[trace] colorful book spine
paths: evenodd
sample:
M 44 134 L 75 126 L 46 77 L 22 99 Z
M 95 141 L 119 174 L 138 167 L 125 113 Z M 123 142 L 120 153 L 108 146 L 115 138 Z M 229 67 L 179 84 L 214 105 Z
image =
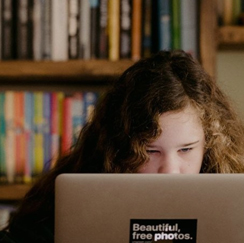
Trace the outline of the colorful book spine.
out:
M 64 98 L 63 107 L 63 123 L 62 130 L 61 149 L 61 153 L 64 154 L 70 151 L 72 143 L 72 98 L 71 96 L 67 96 Z
M 62 92 L 55 92 L 51 94 L 51 160 L 51 168 L 55 165 L 56 161 L 60 154 L 61 150 L 61 139 L 63 123 L 63 109 L 64 93 Z
M 131 52 L 131 58 L 136 61 L 140 59 L 141 57 L 141 52 L 142 42 L 141 38 L 142 34 L 142 11 L 141 13 L 142 5 L 142 0 L 132 0 L 132 33 Z
M 79 136 L 81 130 L 85 122 L 84 102 L 84 101 L 82 93 L 74 93 L 72 97 L 71 117 L 72 121 L 72 146 L 76 142 Z
M 151 39 L 152 33 L 152 23 L 151 25 L 152 17 L 152 4 L 151 0 L 143 0 L 142 15 L 142 37 L 142 57 L 150 57 L 151 53 L 151 47 L 152 43 Z
M 132 8 L 130 0 L 121 0 L 120 11 L 120 58 L 127 58 L 127 59 L 131 57 L 131 6 Z
M 233 0 L 223 0 L 223 24 L 226 25 L 232 25 L 233 23 Z
M 182 49 L 188 53 L 189 53 L 195 58 L 199 57 L 198 56 L 198 22 L 197 11 L 198 7 L 197 5 L 197 1 L 187 0 L 185 0 L 181 2 L 181 49 Z
M 33 3 L 33 17 L 32 15 L 33 23 L 33 37 L 32 35 L 33 41 L 33 60 L 38 61 L 40 61 L 42 58 L 42 52 L 43 54 L 42 45 L 42 23 L 42 14 L 43 14 L 42 10 L 43 6 L 42 8 L 43 1 L 41 0 L 34 0 Z
M 13 13 L 13 1 L 11 0 L 3 0 L 2 3 L 2 48 L 2 59 L 5 60 L 13 59 L 14 55 L 14 47 L 13 43 L 14 39 L 14 23 L 13 18 L 14 20 Z
M 25 150 L 26 157 L 25 161 L 24 178 L 24 182 L 26 183 L 30 183 L 32 179 L 32 172 L 34 169 L 33 163 L 34 159 L 34 109 L 34 100 L 33 93 L 31 92 L 26 91 L 25 93 L 24 91 L 24 107 L 25 105 L 24 114 L 24 125 L 25 141 L 26 145 Z
M 7 179 L 8 183 L 12 183 L 14 182 L 15 172 L 15 164 L 16 166 L 15 159 L 15 151 L 14 153 L 15 145 L 15 138 L 14 117 L 15 112 L 14 107 L 15 109 L 14 102 L 14 92 L 12 91 L 6 91 L 5 94 L 5 100 L 4 111 L 6 127 L 6 138 L 5 145 L 6 151 L 5 149 L 6 155 L 6 163 Z
M 34 92 L 34 152 L 33 171 L 33 176 L 34 178 L 38 175 L 42 173 L 44 168 L 44 150 L 43 143 L 44 145 L 43 126 L 43 93 L 41 92 Z
M 84 112 L 85 122 L 89 122 L 92 118 L 94 109 L 98 99 L 98 93 L 94 92 L 85 92 L 84 95 Z
M 69 3 L 68 6 L 68 49 L 69 59 L 77 59 L 79 55 L 79 49 L 78 51 L 79 45 L 79 4 L 79 0 L 69 0 L 68 3 Z
M 51 46 L 51 35 L 52 31 L 51 26 L 51 0 L 43 0 L 42 9 L 42 43 L 42 48 L 43 52 L 42 55 L 42 59 L 46 60 L 50 60 L 52 57 L 51 58 L 52 53 Z
M 7 181 L 7 175 L 6 156 L 5 149 L 6 131 L 6 127 L 4 111 L 5 99 L 5 94 L 4 92 L 0 92 L 0 183 L 6 183 Z
M 31 48 L 28 46 L 32 45 L 32 40 L 30 43 L 31 38 L 30 37 L 31 33 L 31 29 L 29 27 L 30 23 L 32 20 L 30 17 L 31 8 L 32 6 L 30 4 L 31 2 L 27 0 L 17 0 L 17 39 L 18 37 L 17 46 L 17 59 L 30 59 L 31 57 L 31 51 L 30 53 Z
M 169 50 L 172 48 L 171 43 L 172 45 L 171 26 L 171 0 L 158 0 L 158 11 L 159 31 L 159 35 L 158 33 L 159 39 L 159 49 L 162 50 Z
M 100 0 L 99 9 L 99 51 L 98 49 L 99 55 L 97 56 L 101 59 L 105 59 L 108 58 L 108 0 Z
M 90 12 L 90 5 L 89 0 L 81 0 L 80 3 L 80 23 L 79 21 L 80 26 L 79 53 L 79 58 L 84 59 L 90 59 L 91 57 L 91 51 L 90 34 L 91 30 L 90 29 L 91 24 L 90 23 L 91 19 Z
M 51 48 L 51 59 L 54 61 L 64 61 L 68 60 L 68 5 L 67 0 L 52 0 L 51 17 Z M 47 16 L 47 23 L 48 21 L 48 14 Z M 46 31 L 49 31 L 48 27 Z M 48 11 L 48 7 L 47 10 L 45 11 Z M 49 41 L 49 39 L 46 40 Z
M 44 151 L 44 171 L 48 171 L 50 169 L 51 163 L 51 93 L 47 92 L 44 92 L 43 95 L 43 133 L 44 145 L 43 143 Z
M 181 0 L 172 0 L 172 28 L 171 26 L 172 34 L 172 49 L 181 49 L 181 13 L 180 11 L 181 7 Z
M 118 0 L 109 0 L 108 3 L 108 28 L 109 48 L 109 60 L 114 61 L 119 60 L 120 40 L 120 1 Z
M 24 92 L 19 91 L 21 92 L 14 92 L 14 108 L 15 112 L 14 117 L 15 137 L 15 148 L 13 148 L 13 152 L 15 155 L 15 182 L 18 183 L 22 183 L 24 178 L 25 163 L 26 155 L 25 151 L 26 151 L 25 147 L 26 145 L 24 129 Z
M 90 0 L 90 9 L 91 19 L 90 24 L 91 24 L 90 28 L 91 32 L 91 58 L 95 59 L 98 58 L 99 41 L 99 37 L 98 33 L 99 29 L 99 1 L 97 0 Z

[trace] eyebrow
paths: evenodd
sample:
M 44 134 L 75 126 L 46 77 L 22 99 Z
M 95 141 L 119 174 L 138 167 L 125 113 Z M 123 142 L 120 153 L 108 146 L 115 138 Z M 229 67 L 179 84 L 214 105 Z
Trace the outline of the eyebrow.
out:
M 179 146 L 185 147 L 193 145 L 198 143 L 199 141 L 198 139 L 197 141 L 185 144 Z

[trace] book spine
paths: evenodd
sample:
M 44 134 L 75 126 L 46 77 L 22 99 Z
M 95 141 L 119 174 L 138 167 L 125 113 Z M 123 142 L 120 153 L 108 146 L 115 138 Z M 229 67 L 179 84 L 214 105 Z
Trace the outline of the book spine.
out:
M 141 14 L 142 6 L 142 0 L 132 0 L 132 35 L 131 54 L 132 60 L 138 61 L 141 57 L 141 49 L 142 43 L 141 39 L 142 33 L 142 12 Z
M 90 59 L 91 57 L 90 30 L 90 19 L 91 21 L 90 12 L 90 5 L 89 0 L 80 0 L 80 29 L 79 54 L 79 58 L 84 59 Z
M 63 122 L 62 131 L 61 150 L 62 154 L 64 154 L 70 151 L 72 143 L 72 104 L 72 98 L 71 96 L 67 96 L 64 98 L 63 107 Z
M 5 60 L 13 59 L 14 55 L 13 54 L 13 31 L 14 33 L 13 26 L 13 5 L 12 0 L 3 0 L 2 3 L 2 47 L 2 59 Z
M 14 118 L 14 112 L 15 114 L 14 107 L 14 92 L 12 91 L 6 91 L 5 94 L 5 102 L 4 111 L 6 127 L 6 142 L 5 144 L 6 148 L 5 153 L 6 151 L 6 163 L 7 179 L 8 183 L 12 183 L 14 182 L 15 170 L 15 152 L 14 154 L 15 148 L 15 137 Z
M 151 53 L 151 43 L 152 45 L 151 39 L 152 31 L 151 27 L 152 11 L 152 4 L 151 0 L 143 0 L 142 5 L 142 17 L 143 15 L 142 22 L 142 56 L 145 57 L 150 57 Z
M 83 124 L 84 126 L 85 122 L 89 122 L 92 119 L 94 110 L 99 96 L 98 93 L 94 92 L 84 92 L 84 114 L 85 120 L 84 124 Z
M 62 118 L 63 116 L 63 104 L 64 96 L 63 92 L 53 92 L 51 96 L 51 159 L 52 157 L 51 164 L 51 169 L 56 163 L 56 161 L 59 156 L 61 148 L 61 138 L 63 122 Z
M 32 179 L 33 164 L 34 158 L 34 145 L 33 147 L 34 141 L 34 116 L 33 118 L 34 112 L 34 103 L 33 92 L 28 92 L 28 91 L 24 93 L 24 108 L 25 106 L 24 113 L 24 129 L 26 146 L 25 151 L 26 154 L 24 174 L 24 182 L 26 183 L 30 183 Z
M 91 58 L 95 59 L 99 57 L 98 51 L 99 47 L 99 9 L 99 1 L 97 0 L 90 0 L 90 14 L 91 19 L 90 24 L 91 24 L 90 28 L 91 32 L 90 31 L 91 37 L 90 36 L 91 41 Z
M 15 112 L 14 117 L 15 137 L 15 152 L 14 150 L 15 156 L 15 164 L 16 162 L 15 169 L 15 182 L 18 183 L 23 183 L 24 175 L 25 163 L 26 157 L 25 150 L 26 140 L 25 142 L 24 125 L 24 92 L 14 92 L 14 101 L 15 109 L 14 107 Z
M 51 93 L 47 92 L 44 92 L 43 95 L 43 120 L 44 118 L 43 122 L 44 122 L 43 126 L 44 148 L 44 171 L 48 171 L 50 169 L 51 163 Z
M 42 59 L 46 60 L 50 60 L 51 58 L 51 30 L 52 32 L 51 23 L 51 0 L 43 0 L 42 9 L 42 21 L 43 25 L 42 26 L 42 48 L 43 52 L 42 55 Z
M 42 52 L 43 54 L 42 45 L 42 23 L 42 13 L 43 5 L 42 7 L 43 1 L 41 0 L 34 0 L 33 7 L 33 59 L 36 61 L 40 61 L 42 58 Z
M 159 30 L 159 49 L 162 50 L 169 50 L 172 48 L 171 43 L 172 43 L 171 28 L 171 0 L 158 0 L 158 12 Z
M 181 47 L 181 33 L 180 12 L 181 6 L 180 8 L 181 2 L 180 0 L 172 0 L 172 35 L 172 49 L 180 49 Z
M 234 25 L 238 25 L 239 23 L 239 19 L 241 15 L 241 0 L 233 0 L 233 23 Z
M 54 61 L 64 61 L 68 60 L 68 5 L 67 0 L 52 0 L 51 13 L 51 59 Z
M 109 60 L 114 61 L 119 60 L 120 32 L 120 1 L 118 0 L 109 0 L 108 5 L 108 28 L 109 48 Z
M 44 142 L 43 133 L 43 93 L 38 91 L 39 92 L 34 92 L 34 161 L 33 168 L 34 168 L 33 172 L 33 176 L 34 178 L 38 175 L 39 175 L 43 172 L 44 164 L 44 151 L 43 146 Z
M 130 58 L 131 56 L 131 6 L 132 8 L 130 0 L 121 0 L 120 10 L 120 58 Z
M 81 130 L 84 124 L 85 118 L 84 105 L 84 101 L 82 93 L 74 93 L 72 97 L 71 117 L 72 121 L 72 144 L 75 144 L 79 136 Z
M 79 49 L 78 51 L 79 45 L 79 0 L 69 0 L 68 10 L 68 47 L 69 59 L 77 59 L 79 55 Z
M 6 133 L 6 127 L 4 111 L 5 99 L 5 94 L 4 92 L 0 92 L 0 183 L 6 183 L 7 181 L 7 175 L 6 156 L 5 151 L 6 147 L 5 145 Z
M 100 0 L 99 11 L 99 51 L 99 57 L 100 59 L 104 59 L 108 58 L 108 0 Z
M 181 2 L 181 49 L 182 49 L 188 53 L 189 53 L 195 58 L 199 57 L 198 56 L 198 26 L 197 11 L 198 7 L 196 1 L 189 0 L 185 0 Z
M 18 37 L 17 46 L 17 59 L 28 59 L 30 56 L 28 52 L 29 39 L 28 37 L 29 33 L 28 22 L 29 21 L 28 17 L 28 0 L 18 0 L 17 9 L 17 39 Z

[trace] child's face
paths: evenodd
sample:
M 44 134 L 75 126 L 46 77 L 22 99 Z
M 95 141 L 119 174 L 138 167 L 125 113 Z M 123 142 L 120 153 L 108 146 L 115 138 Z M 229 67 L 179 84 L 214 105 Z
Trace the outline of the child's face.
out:
M 182 111 L 176 112 L 167 112 L 161 115 L 159 119 L 159 123 L 162 130 L 161 135 L 155 140 L 148 144 L 147 150 L 149 157 L 149 161 L 139 169 L 139 173 L 179 173 L 186 174 L 199 173 L 200 171 L 203 159 L 205 139 L 204 132 L 200 120 L 194 108 L 188 107 Z

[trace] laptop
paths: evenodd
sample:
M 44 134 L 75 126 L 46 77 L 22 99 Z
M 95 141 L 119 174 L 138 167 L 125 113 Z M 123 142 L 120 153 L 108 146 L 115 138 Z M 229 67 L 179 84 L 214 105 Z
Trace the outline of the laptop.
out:
M 140 243 L 163 242 L 231 243 L 244 243 L 244 174 L 208 174 L 190 175 L 156 174 L 62 174 L 56 178 L 55 205 L 55 243 Z

